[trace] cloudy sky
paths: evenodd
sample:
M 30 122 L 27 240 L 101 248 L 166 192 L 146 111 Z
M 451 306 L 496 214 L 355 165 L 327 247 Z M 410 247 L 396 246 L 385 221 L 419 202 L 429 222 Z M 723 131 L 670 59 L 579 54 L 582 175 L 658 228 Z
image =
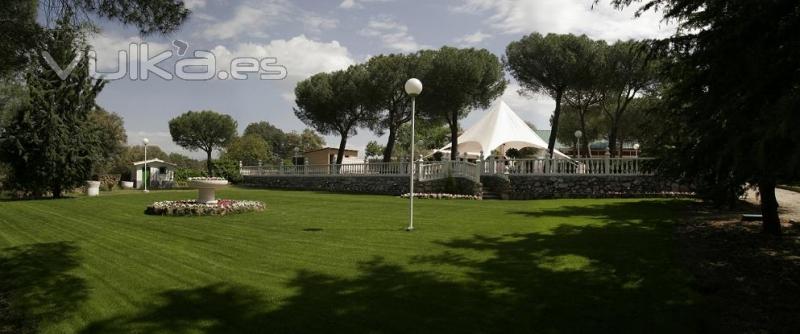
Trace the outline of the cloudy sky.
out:
M 151 51 L 172 49 L 171 41 L 178 39 L 189 43 L 187 57 L 197 50 L 210 50 L 217 56 L 218 67 L 223 70 L 233 57 L 276 57 L 288 72 L 285 80 L 226 80 L 214 79 L 206 81 L 165 80 L 151 77 L 147 80 L 122 79 L 111 82 L 100 95 L 98 104 L 123 116 L 131 145 L 138 144 L 144 136 L 163 149 L 201 157 L 199 153 L 186 152 L 171 142 L 167 124 L 168 120 L 186 111 L 208 109 L 231 115 L 238 121 L 240 133 L 249 123 L 265 120 L 285 130 L 302 130 L 306 126 L 293 115 L 293 88 L 297 82 L 317 72 L 341 69 L 379 54 L 417 51 L 424 48 L 437 48 L 444 45 L 485 48 L 501 57 L 508 43 L 532 32 L 585 34 L 592 38 L 613 41 L 619 39 L 665 37 L 675 30 L 652 12 L 635 19 L 633 10 L 618 11 L 603 3 L 592 8 L 592 0 L 300 0 L 184 0 L 194 13 L 181 30 L 171 35 L 141 38 L 134 29 L 101 21 L 102 32 L 90 39 L 98 54 L 98 67 L 113 70 L 118 50 L 128 50 L 129 43 L 146 41 Z M 548 120 L 554 105 L 553 101 L 543 96 L 522 97 L 517 94 L 519 87 L 513 80 L 502 98 L 524 119 L 531 121 L 541 128 L 549 128 Z M 358 135 L 350 140 L 348 146 L 362 151 L 368 141 L 379 138 L 367 130 L 359 130 Z M 475 110 L 462 124 L 466 128 L 481 117 L 483 111 Z M 159 65 L 173 72 L 171 67 L 179 57 L 175 56 Z M 339 137 L 327 136 L 328 146 L 337 146 Z

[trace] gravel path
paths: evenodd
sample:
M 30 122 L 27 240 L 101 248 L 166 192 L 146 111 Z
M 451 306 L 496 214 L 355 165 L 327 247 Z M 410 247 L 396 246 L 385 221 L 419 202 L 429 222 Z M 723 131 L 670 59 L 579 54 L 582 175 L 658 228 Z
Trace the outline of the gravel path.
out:
M 796 222 L 800 222 L 800 193 L 788 190 L 781 189 L 777 188 L 776 191 L 776 195 L 780 208 L 779 212 L 782 220 L 792 220 Z M 748 202 L 758 205 L 759 203 L 754 191 L 750 190 L 747 199 Z

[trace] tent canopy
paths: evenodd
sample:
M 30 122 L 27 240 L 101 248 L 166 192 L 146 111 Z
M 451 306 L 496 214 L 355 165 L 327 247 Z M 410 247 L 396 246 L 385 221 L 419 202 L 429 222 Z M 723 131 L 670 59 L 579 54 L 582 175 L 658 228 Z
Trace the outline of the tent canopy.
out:
M 531 129 L 503 100 L 494 103 L 488 114 L 458 137 L 458 152 L 466 152 L 471 155 L 480 155 L 481 150 L 487 155 L 493 150 L 501 148 L 505 151 L 512 148 L 519 149 L 527 147 L 532 147 L 546 150 L 548 144 Z M 555 149 L 554 155 L 561 158 L 569 158 L 568 156 Z M 450 143 L 438 151 L 449 152 L 451 145 Z

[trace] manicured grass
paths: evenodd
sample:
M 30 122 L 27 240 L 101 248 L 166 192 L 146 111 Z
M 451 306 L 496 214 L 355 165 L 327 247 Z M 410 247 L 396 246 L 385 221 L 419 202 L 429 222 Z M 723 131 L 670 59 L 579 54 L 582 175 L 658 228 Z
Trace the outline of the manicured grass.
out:
M 142 214 L 147 204 L 157 200 L 193 198 L 195 191 L 109 194 L 98 198 L 0 202 L 0 297 L 10 301 L 12 311 L 0 316 L 11 330 L 24 327 L 47 333 L 151 333 L 340 332 L 353 333 L 376 332 L 521 332 L 540 333 L 563 332 L 692 332 L 701 330 L 697 296 L 689 289 L 690 280 L 677 263 L 672 231 L 677 212 L 686 202 L 670 200 L 416 201 L 416 232 L 406 233 L 407 201 L 395 197 L 238 189 L 221 191 L 224 198 L 262 200 L 268 205 L 265 212 L 222 217 L 155 217 Z

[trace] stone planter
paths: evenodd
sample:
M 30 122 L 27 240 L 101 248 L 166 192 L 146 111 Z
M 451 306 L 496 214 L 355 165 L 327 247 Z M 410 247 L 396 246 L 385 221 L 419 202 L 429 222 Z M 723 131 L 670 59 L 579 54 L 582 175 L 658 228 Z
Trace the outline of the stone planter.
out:
M 133 189 L 134 183 L 131 181 L 121 181 L 120 184 L 123 189 Z
M 87 196 L 92 197 L 94 197 L 99 195 L 99 189 L 101 182 L 99 181 L 87 181 Z
M 219 179 L 189 179 L 189 186 L 193 188 L 197 188 L 199 192 L 198 198 L 197 202 L 207 204 L 216 204 L 215 191 L 220 188 L 224 187 L 228 185 L 228 181 Z

